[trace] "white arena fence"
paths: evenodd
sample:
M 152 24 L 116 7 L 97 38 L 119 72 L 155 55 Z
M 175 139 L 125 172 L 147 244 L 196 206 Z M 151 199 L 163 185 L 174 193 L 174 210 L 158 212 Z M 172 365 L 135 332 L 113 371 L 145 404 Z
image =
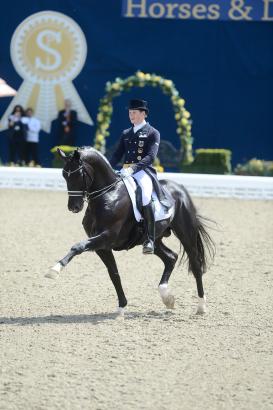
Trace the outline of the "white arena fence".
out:
M 245 176 L 223 175 L 195 174 L 171 173 L 160 173 L 158 178 L 172 180 L 183 184 L 193 196 L 206 197 L 238 198 L 247 199 L 273 200 L 273 177 L 255 177 Z M 30 189 L 41 190 L 62 191 L 66 190 L 66 184 L 62 176 L 61 169 L 44 168 L 10 167 L 0 167 L 0 188 L 5 189 Z

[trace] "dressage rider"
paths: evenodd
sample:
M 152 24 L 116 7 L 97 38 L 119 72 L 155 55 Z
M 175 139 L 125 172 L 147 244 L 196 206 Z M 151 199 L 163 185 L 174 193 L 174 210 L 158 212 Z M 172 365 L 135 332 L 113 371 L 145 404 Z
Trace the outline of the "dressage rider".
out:
M 147 102 L 139 99 L 134 99 L 129 101 L 129 118 L 133 126 L 123 131 L 117 147 L 110 161 L 113 168 L 115 168 L 124 155 L 124 163 L 123 168 L 120 172 L 123 177 L 132 175 L 137 181 L 142 191 L 143 216 L 146 226 L 148 239 L 143 243 L 143 254 L 154 254 L 155 226 L 154 210 L 152 204 L 151 197 L 153 189 L 153 180 L 156 179 L 156 171 L 152 166 L 154 160 L 158 151 L 160 140 L 160 132 L 154 128 L 145 120 L 149 112 Z

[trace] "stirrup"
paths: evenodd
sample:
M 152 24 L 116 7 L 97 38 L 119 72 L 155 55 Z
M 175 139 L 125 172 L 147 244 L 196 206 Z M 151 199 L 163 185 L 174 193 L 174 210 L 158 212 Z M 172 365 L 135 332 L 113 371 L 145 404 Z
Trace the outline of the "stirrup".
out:
M 145 241 L 143 245 L 143 254 L 154 254 L 154 244 L 152 240 L 150 239 L 146 241 Z

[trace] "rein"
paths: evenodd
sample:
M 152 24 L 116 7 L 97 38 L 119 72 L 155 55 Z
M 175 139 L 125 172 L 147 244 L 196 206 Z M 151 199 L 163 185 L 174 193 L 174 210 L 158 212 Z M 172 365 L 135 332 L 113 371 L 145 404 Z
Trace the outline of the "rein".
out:
M 86 190 L 85 193 L 87 201 L 97 198 L 103 195 L 107 192 L 114 186 L 118 184 L 118 183 L 123 180 L 120 177 L 119 179 L 115 181 L 111 184 L 99 190 L 94 191 L 90 193 L 89 194 Z M 95 194 L 97 195 L 94 195 Z
M 121 181 L 122 181 L 122 178 L 119 178 L 111 184 L 98 190 L 91 192 L 86 191 L 88 190 L 78 191 L 66 191 L 68 192 L 68 196 L 73 197 L 83 197 L 84 200 L 88 202 L 89 200 L 98 198 L 98 197 L 102 196 L 109 191 L 112 187 L 116 185 Z M 80 167 L 73 171 L 67 171 L 63 168 L 63 172 L 65 172 L 69 178 L 71 174 L 75 173 L 82 170 L 83 172 L 83 178 L 86 186 L 85 176 L 85 172 L 88 175 L 92 182 L 93 182 L 93 180 L 89 175 L 83 166 L 82 164 Z

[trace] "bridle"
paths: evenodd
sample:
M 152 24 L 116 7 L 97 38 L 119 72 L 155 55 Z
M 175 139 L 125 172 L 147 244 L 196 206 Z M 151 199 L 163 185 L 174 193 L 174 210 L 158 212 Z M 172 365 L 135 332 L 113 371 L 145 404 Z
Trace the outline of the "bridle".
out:
M 71 197 L 82 197 L 84 201 L 88 202 L 92 199 L 98 198 L 99 197 L 103 195 L 107 192 L 114 186 L 121 181 L 122 181 L 122 178 L 120 178 L 115 181 L 111 184 L 101 189 L 92 192 L 88 192 L 87 190 L 86 175 L 90 178 L 91 182 L 91 186 L 93 182 L 93 178 L 89 175 L 87 171 L 82 164 L 78 168 L 72 171 L 71 170 L 67 171 L 68 170 L 63 169 L 63 172 L 67 174 L 67 178 L 69 178 L 71 174 L 81 171 L 82 171 L 82 173 L 84 184 L 86 189 L 81 191 L 72 191 L 68 190 L 68 196 Z
M 84 200 L 85 198 L 85 192 L 87 191 L 69 191 L 68 189 L 68 196 L 71 197 L 83 197 Z M 82 170 L 83 171 L 83 165 L 79 165 L 81 166 L 75 170 L 71 171 L 72 170 L 67 171 L 64 169 L 63 168 L 63 172 L 67 174 L 67 178 L 71 177 L 70 176 L 70 175 Z M 83 173 L 82 171 L 83 179 L 84 177 L 84 171 Z M 85 185 L 86 187 L 86 182 Z

